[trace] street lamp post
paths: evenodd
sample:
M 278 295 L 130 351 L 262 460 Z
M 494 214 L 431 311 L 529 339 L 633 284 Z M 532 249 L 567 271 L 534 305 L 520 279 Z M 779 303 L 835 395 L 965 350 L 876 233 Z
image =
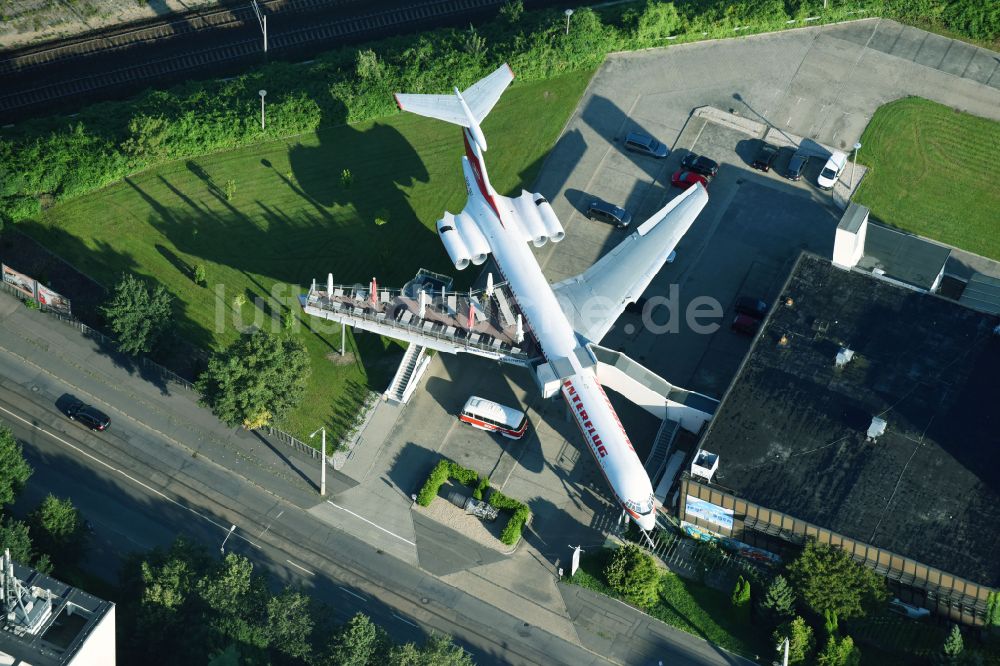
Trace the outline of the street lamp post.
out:
M 573 9 L 566 9 L 564 13 L 566 17 L 566 35 L 570 34 L 569 33 L 570 23 L 570 17 L 573 15 L 574 11 Z
M 310 435 L 311 440 L 316 434 L 321 433 L 321 445 L 322 449 L 321 458 L 322 465 L 321 470 L 321 495 L 326 496 L 326 440 L 325 425 Z
M 265 128 L 265 97 L 268 91 L 261 89 L 258 93 L 261 99 L 261 127 L 263 131 Z
M 236 528 L 236 524 L 232 524 L 230 528 L 225 537 L 220 547 L 220 551 L 222 555 L 225 555 L 225 545 L 229 538 L 233 533 Z
M 263 34 L 263 49 L 266 54 L 268 49 L 267 28 L 267 15 L 263 12 L 258 3 L 257 0 L 253 0 L 251 4 L 257 18 Z
M 858 152 L 862 146 L 861 142 L 856 142 L 853 147 L 854 157 L 852 167 L 850 186 L 848 196 L 850 196 L 853 191 L 854 184 L 855 180 L 855 173 L 857 157 Z

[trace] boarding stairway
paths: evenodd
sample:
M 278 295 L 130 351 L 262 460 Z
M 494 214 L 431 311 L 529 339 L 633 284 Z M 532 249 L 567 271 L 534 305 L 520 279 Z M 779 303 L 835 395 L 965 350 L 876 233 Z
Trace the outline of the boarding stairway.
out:
M 666 419 L 662 423 L 652 447 L 650 453 L 645 462 L 644 467 L 651 481 L 655 484 L 666 468 L 668 457 L 680 428 L 680 423 L 671 419 Z
M 426 348 L 416 343 L 411 343 L 408 347 L 394 377 L 384 395 L 387 400 L 401 404 L 408 402 L 430 360 L 430 356 L 426 352 Z
M 496 360 L 528 367 L 541 356 L 537 343 L 526 327 L 514 297 L 507 283 L 489 284 L 483 289 L 460 292 L 452 290 L 452 278 L 421 269 L 416 276 L 401 289 L 384 288 L 374 279 L 367 285 L 338 285 L 333 283 L 332 275 L 328 276 L 327 283 L 318 287 L 314 280 L 308 294 L 298 297 L 305 313 L 410 343 L 424 349 L 450 353 L 470 353 Z

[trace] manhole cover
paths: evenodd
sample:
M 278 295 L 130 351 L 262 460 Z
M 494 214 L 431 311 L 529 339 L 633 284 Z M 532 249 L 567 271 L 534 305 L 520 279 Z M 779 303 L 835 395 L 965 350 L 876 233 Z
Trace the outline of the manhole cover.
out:
M 430 600 L 426 597 L 421 597 L 420 601 L 421 601 L 422 604 L 428 604 Z
M 31 389 L 32 392 L 37 392 L 39 391 L 39 387 L 37 386 L 32 386 Z

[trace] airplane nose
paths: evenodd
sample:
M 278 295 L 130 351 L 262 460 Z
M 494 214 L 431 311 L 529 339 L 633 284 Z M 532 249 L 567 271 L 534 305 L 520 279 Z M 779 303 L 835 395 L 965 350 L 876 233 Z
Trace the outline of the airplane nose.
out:
M 640 528 L 648 532 L 654 529 L 656 524 L 655 516 L 655 512 L 651 512 L 648 514 L 643 515 L 636 521 Z

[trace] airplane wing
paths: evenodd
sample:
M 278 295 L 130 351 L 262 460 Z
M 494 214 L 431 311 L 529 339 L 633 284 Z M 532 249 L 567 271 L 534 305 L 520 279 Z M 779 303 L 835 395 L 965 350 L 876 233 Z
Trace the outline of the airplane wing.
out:
M 708 201 L 708 193 L 702 185 L 698 184 L 681 194 L 636 228 L 634 232 L 582 274 L 553 285 L 554 292 L 563 310 L 579 335 L 590 342 L 599 343 L 629 303 L 637 301 Z
M 469 119 L 464 112 L 456 95 L 403 94 L 398 92 L 395 97 L 398 106 L 401 110 L 410 112 L 423 116 L 434 118 L 465 127 L 470 127 Z
M 514 75 L 509 65 L 505 63 L 491 74 L 477 82 L 461 94 L 478 122 L 482 121 L 494 106 L 506 88 L 514 80 Z

